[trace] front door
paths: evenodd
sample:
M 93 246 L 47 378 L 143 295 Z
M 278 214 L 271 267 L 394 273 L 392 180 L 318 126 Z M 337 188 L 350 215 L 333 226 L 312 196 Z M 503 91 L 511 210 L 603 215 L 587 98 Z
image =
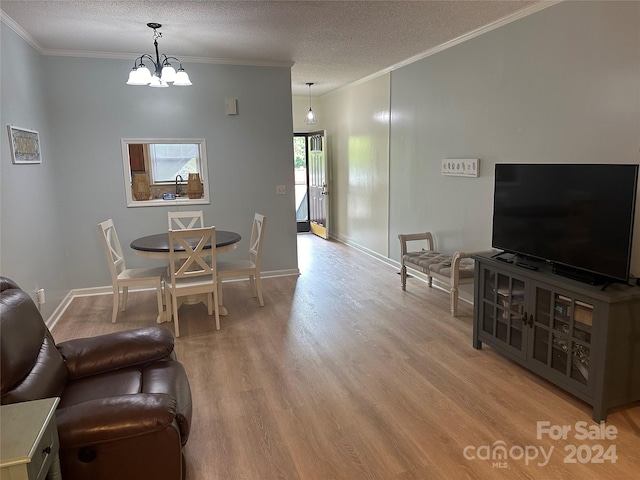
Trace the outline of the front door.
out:
M 308 174 L 308 149 L 307 145 L 308 141 L 307 134 L 302 134 L 296 133 L 294 136 L 294 171 L 297 232 L 310 232 L 309 211 Z
M 308 149 L 309 173 L 309 216 L 311 232 L 325 239 L 328 239 L 329 229 L 329 199 L 328 176 L 328 168 L 326 156 L 326 131 L 310 133 L 307 141 Z

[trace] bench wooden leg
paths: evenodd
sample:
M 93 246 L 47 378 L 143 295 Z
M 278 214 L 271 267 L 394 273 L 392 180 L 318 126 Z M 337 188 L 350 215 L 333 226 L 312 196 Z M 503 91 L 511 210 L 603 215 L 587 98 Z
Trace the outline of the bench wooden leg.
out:
M 402 290 L 405 291 L 406 289 L 406 284 L 407 270 L 405 265 L 403 264 L 402 264 L 400 272 L 401 278 L 401 282 Z
M 458 288 L 454 287 L 452 287 L 450 291 L 450 308 L 452 316 L 456 317 L 457 315 L 457 309 L 459 292 Z

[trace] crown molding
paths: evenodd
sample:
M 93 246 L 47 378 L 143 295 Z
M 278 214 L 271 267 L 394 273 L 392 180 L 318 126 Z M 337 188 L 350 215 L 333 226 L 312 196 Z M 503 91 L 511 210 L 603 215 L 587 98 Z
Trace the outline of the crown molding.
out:
M 4 23 L 8 27 L 12 30 L 19 36 L 39 53 L 43 56 L 43 51 L 34 38 L 30 35 L 18 24 L 10 17 L 4 11 L 0 10 L 0 22 Z
M 215 64 L 247 66 L 272 67 L 278 67 L 291 68 L 295 63 L 289 62 L 249 59 L 234 59 L 186 56 L 180 55 L 180 61 L 185 64 L 190 63 Z M 46 56 L 70 57 L 104 59 L 119 59 L 132 61 L 141 56 L 141 53 L 128 53 L 106 52 L 46 49 L 48 50 L 41 50 L 42 54 Z
M 44 49 L 37 43 L 35 39 L 10 17 L 4 11 L 0 10 L 0 21 L 12 30 L 39 53 L 44 56 L 75 57 L 84 58 L 133 60 L 141 55 L 140 53 L 127 53 L 105 52 Z M 200 57 L 180 56 L 180 60 L 184 63 L 220 64 L 225 65 L 251 66 L 266 67 L 291 68 L 295 62 L 281 61 L 276 61 L 253 59 L 232 59 L 222 58 Z
M 565 0 L 542 0 L 502 18 L 489 23 L 485 25 L 439 45 L 375 73 L 355 81 L 341 88 L 363 84 L 373 79 L 399 69 L 403 67 L 416 62 L 447 49 L 466 41 L 498 28 L 564 1 Z
M 419 54 L 379 71 L 348 84 L 338 89 L 358 85 L 428 57 L 466 41 L 564 1 L 565 0 L 542 0 L 481 27 L 471 31 Z M 129 54 L 124 53 L 63 50 L 44 49 L 39 46 L 35 39 L 2 10 L 0 10 L 0 21 L 10 28 L 38 52 L 42 55 L 49 56 L 132 60 L 141 55 L 133 53 Z M 181 60 L 185 63 L 196 63 L 229 65 L 292 68 L 295 63 L 291 62 L 256 60 L 227 59 L 204 57 L 189 57 L 181 56 Z

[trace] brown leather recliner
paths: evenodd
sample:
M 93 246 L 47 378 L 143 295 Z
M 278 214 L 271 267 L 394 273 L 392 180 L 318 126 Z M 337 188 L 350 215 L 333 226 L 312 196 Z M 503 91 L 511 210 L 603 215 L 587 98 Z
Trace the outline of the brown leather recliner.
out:
M 68 341 L 56 344 L 32 299 L 11 280 L 0 276 L 1 374 L 1 403 L 6 404 L 51 397 L 61 397 L 56 414 L 60 441 L 60 457 L 62 476 L 65 480 L 159 479 L 178 480 L 184 477 L 182 448 L 188 440 L 192 413 L 191 391 L 183 365 L 175 360 L 173 335 L 168 330 L 154 327 Z

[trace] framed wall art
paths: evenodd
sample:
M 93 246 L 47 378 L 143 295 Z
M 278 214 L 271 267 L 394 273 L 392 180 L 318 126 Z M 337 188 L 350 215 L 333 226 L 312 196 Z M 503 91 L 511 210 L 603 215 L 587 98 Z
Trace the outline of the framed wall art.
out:
M 442 175 L 454 176 L 477 177 L 479 176 L 479 159 L 442 159 L 442 169 L 441 171 Z
M 19 127 L 8 125 L 9 143 L 13 164 L 38 164 L 42 163 L 42 157 L 40 149 L 39 135 L 37 131 Z

